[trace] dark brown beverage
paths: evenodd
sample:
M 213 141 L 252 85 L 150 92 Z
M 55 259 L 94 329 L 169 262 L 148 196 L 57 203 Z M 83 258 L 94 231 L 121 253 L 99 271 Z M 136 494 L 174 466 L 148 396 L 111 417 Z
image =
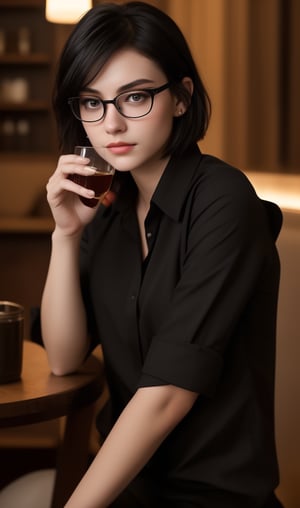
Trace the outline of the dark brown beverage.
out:
M 86 188 L 94 190 L 95 194 L 95 198 L 90 199 L 85 197 L 79 196 L 81 201 L 86 205 L 92 207 L 96 206 L 98 202 L 99 198 L 105 194 L 109 189 L 113 178 L 113 173 L 109 173 L 98 171 L 93 175 L 80 175 L 76 174 L 70 175 L 70 179 L 76 183 Z

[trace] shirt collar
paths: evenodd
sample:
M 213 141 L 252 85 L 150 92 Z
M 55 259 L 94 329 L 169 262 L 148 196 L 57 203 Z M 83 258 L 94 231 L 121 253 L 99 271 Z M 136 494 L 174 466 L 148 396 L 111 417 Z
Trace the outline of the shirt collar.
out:
M 202 158 L 201 153 L 197 145 L 181 157 L 172 156 L 167 165 L 155 191 L 151 201 L 163 211 L 167 215 L 177 222 L 180 218 L 182 209 L 196 169 Z
M 201 152 L 196 144 L 189 152 L 180 157 L 176 156 L 172 156 L 163 173 L 151 200 L 161 211 L 177 222 L 180 218 L 182 209 L 196 169 L 202 158 Z M 133 179 L 130 173 L 117 173 L 114 185 L 118 195 L 118 199 L 114 208 L 120 211 L 125 211 L 125 209 L 132 208 L 132 204 L 135 199 L 136 193 L 136 187 Z

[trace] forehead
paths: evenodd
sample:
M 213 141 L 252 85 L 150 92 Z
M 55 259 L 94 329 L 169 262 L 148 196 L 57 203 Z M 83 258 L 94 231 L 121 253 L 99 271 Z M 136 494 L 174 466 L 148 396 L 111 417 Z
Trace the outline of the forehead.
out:
M 161 80 L 166 78 L 164 73 L 156 62 L 135 50 L 127 48 L 119 51 L 113 54 L 111 58 L 106 63 L 98 74 L 88 86 L 99 90 L 105 92 L 107 87 L 111 93 L 112 89 L 116 90 L 127 83 L 143 79 L 147 80 L 156 84 L 160 84 Z

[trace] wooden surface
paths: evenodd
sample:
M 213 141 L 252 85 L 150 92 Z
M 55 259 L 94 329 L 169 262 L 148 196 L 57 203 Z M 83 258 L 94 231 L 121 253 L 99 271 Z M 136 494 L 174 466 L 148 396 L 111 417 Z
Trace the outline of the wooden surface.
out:
M 4 217 L 0 217 L 0 234 L 6 233 L 13 234 L 48 234 L 52 232 L 54 228 L 54 221 L 49 217 L 10 217 L 6 218 Z
M 48 420 L 61 416 L 66 416 L 65 432 L 58 452 L 55 484 L 52 499 L 51 508 L 62 508 L 82 477 L 88 465 L 89 441 L 94 413 L 95 403 L 102 393 L 104 386 L 104 377 L 102 365 L 98 359 L 91 356 L 77 373 L 66 376 L 54 376 L 50 371 L 46 353 L 43 347 L 29 341 L 24 341 L 24 352 L 22 378 L 19 382 L 0 385 L 0 427 L 6 427 L 15 426 Z
M 4 427 L 16 425 L 22 425 L 50 419 L 65 415 L 75 410 L 93 403 L 101 394 L 103 388 L 104 378 L 100 363 L 95 357 L 90 357 L 85 364 L 77 373 L 66 376 L 54 376 L 50 371 L 45 350 L 41 346 L 29 341 L 24 341 L 24 352 L 22 377 L 20 382 L 0 385 L 0 426 Z

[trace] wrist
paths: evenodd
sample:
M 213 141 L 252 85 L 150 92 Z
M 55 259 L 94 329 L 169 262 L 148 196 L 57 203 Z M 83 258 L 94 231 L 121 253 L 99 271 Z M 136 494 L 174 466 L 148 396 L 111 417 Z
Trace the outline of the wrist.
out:
M 81 238 L 83 230 L 83 228 L 74 232 L 67 232 L 67 231 L 56 226 L 52 234 L 52 241 L 55 242 L 61 242 L 74 243 L 75 245 L 80 243 Z

